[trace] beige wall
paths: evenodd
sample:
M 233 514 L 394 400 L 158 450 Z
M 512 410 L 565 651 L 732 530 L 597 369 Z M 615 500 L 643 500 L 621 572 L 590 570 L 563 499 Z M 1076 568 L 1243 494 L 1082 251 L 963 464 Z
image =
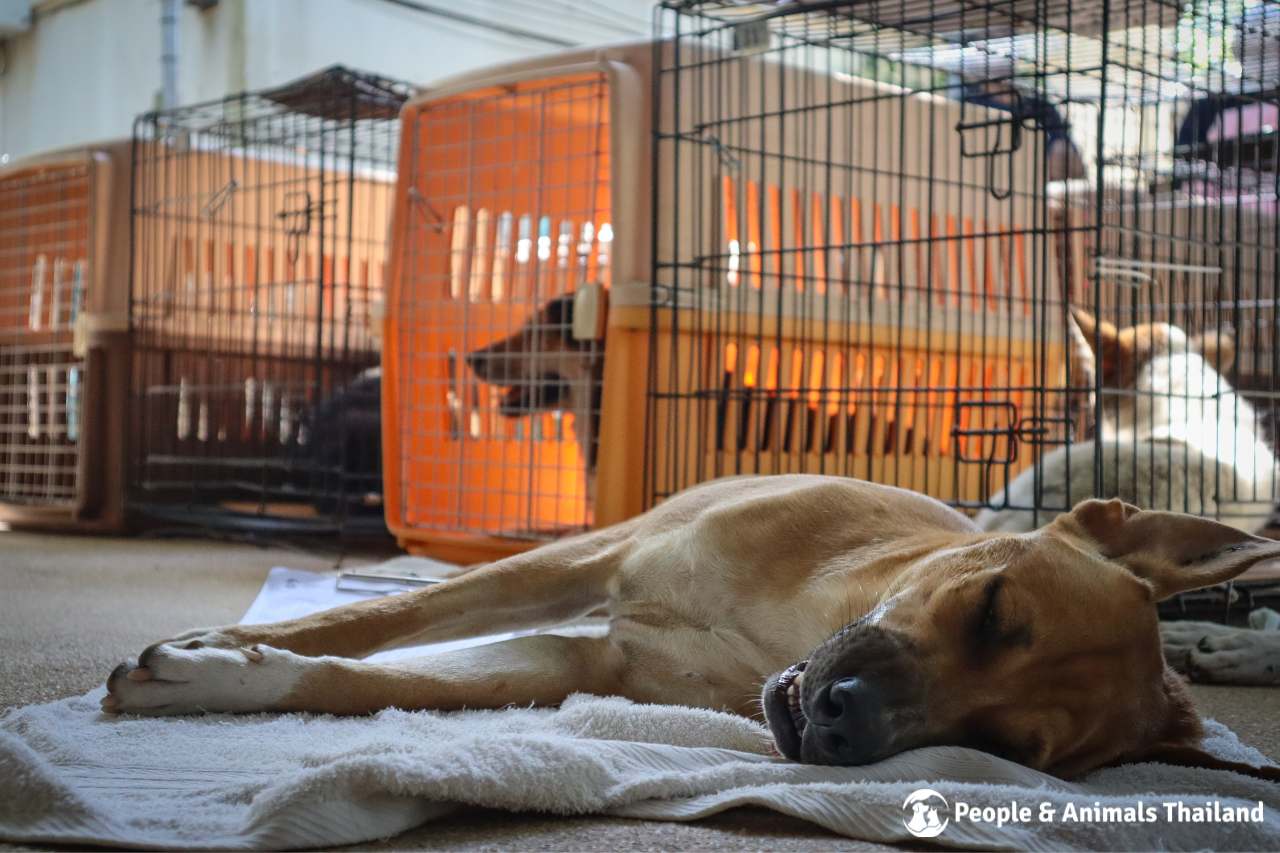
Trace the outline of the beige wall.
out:
M 555 42 L 594 44 L 646 35 L 649 31 L 651 0 L 431 0 L 427 5 L 533 32 L 544 38 L 521 37 L 409 9 L 381 0 L 223 0 L 206 12 L 181 2 L 179 93 L 183 104 L 213 99 L 235 92 L 275 86 L 336 62 L 420 84 L 492 63 L 564 49 Z M 25 31 L 0 42 L 0 162 L 56 148 L 130 135 L 133 117 L 156 106 L 161 85 L 161 0 L 39 0 L 31 3 L 35 22 Z

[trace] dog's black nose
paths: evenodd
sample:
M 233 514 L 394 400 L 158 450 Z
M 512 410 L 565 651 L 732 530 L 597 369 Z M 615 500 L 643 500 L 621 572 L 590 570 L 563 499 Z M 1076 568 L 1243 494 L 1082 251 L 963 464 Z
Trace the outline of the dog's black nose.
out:
M 882 691 L 860 677 L 848 677 L 834 681 L 816 697 L 809 712 L 809 722 L 812 732 L 807 732 L 817 753 L 816 757 L 824 763 L 838 765 L 854 765 L 868 763 L 882 754 L 886 742 L 885 703 Z

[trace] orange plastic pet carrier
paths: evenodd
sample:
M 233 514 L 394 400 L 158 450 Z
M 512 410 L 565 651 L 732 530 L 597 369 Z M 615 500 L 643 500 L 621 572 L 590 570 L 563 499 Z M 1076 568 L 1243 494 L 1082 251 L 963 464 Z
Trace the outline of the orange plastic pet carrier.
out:
M 128 378 L 129 147 L 126 142 L 65 151 L 21 161 L 0 170 L 0 520 L 18 527 L 95 529 L 116 529 L 124 523 L 124 449 Z
M 622 46 L 517 63 L 451 80 L 410 103 L 404 111 L 384 365 L 384 462 L 388 525 L 406 548 L 454 560 L 483 560 L 562 535 L 624 520 L 681 488 L 724 474 L 798 471 L 846 474 L 914 488 L 961 505 L 976 503 L 1060 432 L 1038 387 L 1061 387 L 1065 367 L 1061 299 L 1047 240 L 1032 235 L 1041 211 L 1035 142 L 1009 145 L 1009 123 L 993 111 L 827 69 L 807 55 L 761 56 L 726 42 L 714 48 Z

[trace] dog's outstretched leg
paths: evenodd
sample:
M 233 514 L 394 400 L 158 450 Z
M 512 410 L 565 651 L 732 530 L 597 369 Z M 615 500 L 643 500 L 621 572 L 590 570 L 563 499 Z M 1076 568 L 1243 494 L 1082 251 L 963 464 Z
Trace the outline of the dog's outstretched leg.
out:
M 167 670 L 186 672 L 186 668 L 208 668 L 243 673 L 251 671 L 227 667 L 231 665 L 272 663 L 261 671 L 278 672 L 284 681 L 301 671 L 330 671 L 332 662 L 318 669 L 298 662 L 299 658 L 320 655 L 359 658 L 380 650 L 410 644 L 434 642 L 555 625 L 589 613 L 607 601 L 609 583 L 628 546 L 629 526 L 621 525 L 549 545 L 490 564 L 446 582 L 409 593 L 355 603 L 294 620 L 262 625 L 240 625 L 194 631 L 149 647 L 140 654 L 136 665 L 125 663 L 112 672 L 111 685 L 166 679 L 152 671 L 152 664 L 164 660 Z M 256 698 L 246 700 L 251 707 L 263 706 Z M 254 669 L 255 685 L 263 680 Z
M 622 655 L 607 639 L 544 635 L 523 638 L 401 662 L 381 664 L 331 657 L 308 657 L 262 645 L 245 650 L 206 648 L 191 651 L 161 647 L 149 658 L 146 680 L 136 680 L 124 664 L 111 675 L 102 707 L 109 712 L 160 715 L 217 712 L 297 711 L 353 715 L 369 713 L 388 708 L 445 710 L 557 704 L 573 692 L 619 693 Z

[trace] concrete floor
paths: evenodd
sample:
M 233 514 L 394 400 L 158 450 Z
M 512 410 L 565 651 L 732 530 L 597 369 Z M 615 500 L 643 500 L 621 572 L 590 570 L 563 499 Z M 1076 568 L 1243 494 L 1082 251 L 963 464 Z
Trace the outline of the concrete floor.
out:
M 154 641 L 188 628 L 235 622 L 254 598 L 268 569 L 278 565 L 320 571 L 336 569 L 339 557 L 301 551 L 181 539 L 112 539 L 0 532 L 0 707 L 46 701 L 87 691 L 100 684 L 114 665 Z M 742 809 L 693 824 L 656 823 L 598 818 L 551 818 L 541 815 L 516 815 L 469 809 L 391 840 L 350 849 L 519 849 L 536 850 L 597 849 L 628 850 L 687 849 L 887 849 L 837 837 L 806 823 L 762 810 Z M 1280 716 L 1274 712 L 1280 694 L 1274 689 L 1193 687 L 1203 713 L 1221 720 L 1273 759 L 1280 757 Z M 373 557 L 347 556 L 349 566 L 373 561 Z

